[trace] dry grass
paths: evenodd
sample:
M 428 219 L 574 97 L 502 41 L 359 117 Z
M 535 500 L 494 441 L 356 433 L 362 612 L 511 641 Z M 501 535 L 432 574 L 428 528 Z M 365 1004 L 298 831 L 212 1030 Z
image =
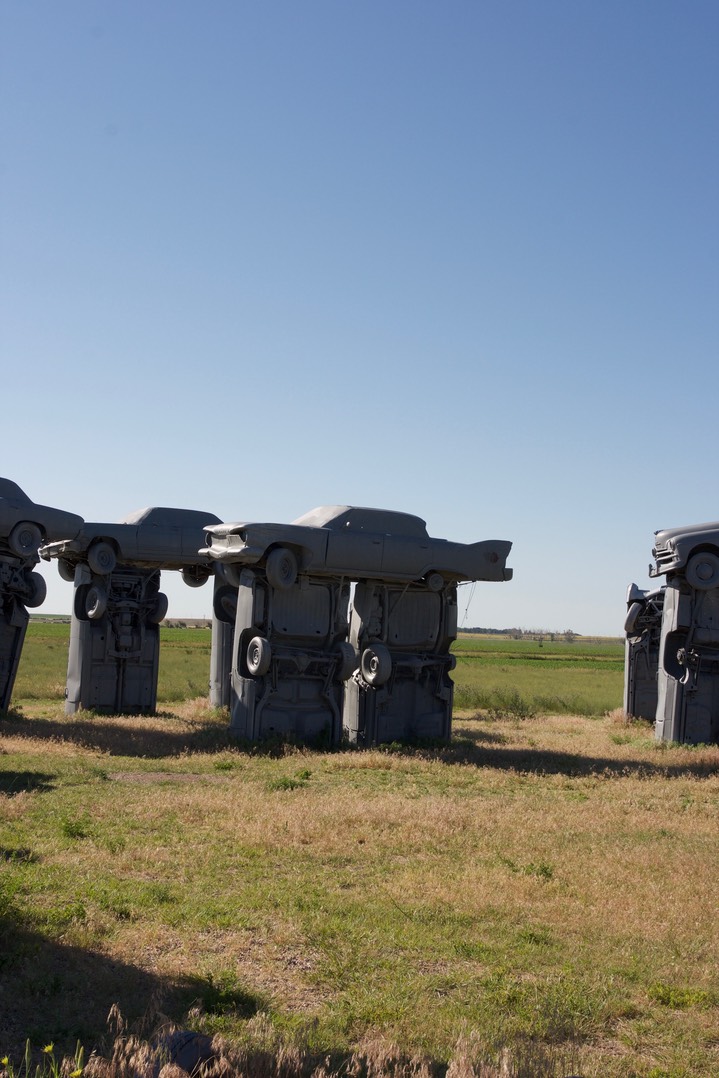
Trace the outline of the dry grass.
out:
M 20 1044 L 32 1026 L 48 1037 L 53 1008 L 67 1028 L 87 1030 L 92 1044 L 115 993 L 131 1015 L 160 997 L 167 1012 L 209 1035 L 223 1034 L 229 1073 L 333 1074 L 353 1060 L 349 1074 L 421 1074 L 433 1059 L 452 1075 L 568 1074 L 568 1059 L 588 1075 L 708 1075 L 719 1071 L 719 950 L 716 937 L 719 799 L 719 748 L 669 748 L 655 744 L 647 724 L 567 717 L 534 719 L 531 724 L 460 715 L 451 747 L 424 750 L 318 753 L 289 748 L 269 754 L 240 752 L 226 740 L 225 720 L 196 701 L 158 719 L 24 717 L 4 723 L 0 769 L 23 780 L 0 795 L 0 840 L 12 885 L 9 909 L 23 953 L 0 977 L 0 1047 Z M 267 1070 L 242 1071 L 251 1052 L 259 1052 Z M 372 1057 L 366 1037 L 383 1047 Z M 32 993 L 39 977 L 50 987 Z M 108 1061 L 112 1046 L 98 1042 Z

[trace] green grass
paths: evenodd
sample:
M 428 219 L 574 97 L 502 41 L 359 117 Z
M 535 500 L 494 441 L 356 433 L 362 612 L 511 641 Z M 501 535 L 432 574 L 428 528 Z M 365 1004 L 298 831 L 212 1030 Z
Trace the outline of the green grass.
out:
M 533 640 L 513 640 L 497 636 L 485 637 L 462 635 L 452 647 L 458 662 L 453 675 L 455 682 L 455 704 L 457 708 L 490 710 L 522 717 L 522 713 L 600 715 L 622 705 L 624 645 L 616 641 L 537 642 Z M 211 635 L 207 628 L 162 628 L 157 702 L 161 705 L 207 695 L 208 690 Z M 30 622 L 14 694 L 16 701 L 64 699 L 69 624 Z
M 583 1075 L 650 1075 L 652 1066 L 685 1076 L 714 1074 L 719 995 L 715 910 L 719 811 L 719 750 L 661 749 L 639 724 L 634 742 L 617 744 L 615 723 L 578 718 L 457 720 L 455 742 L 446 748 L 266 755 L 229 748 L 223 735 L 227 718 L 196 710 L 186 718 L 5 719 L 0 764 L 0 983 L 0 1053 L 32 1036 L 34 1044 L 101 1044 L 107 1009 L 117 1000 L 132 1022 L 157 998 L 163 1011 L 186 1025 L 239 1040 L 267 1034 L 319 1054 L 349 1053 L 369 1036 L 382 1035 L 406 1051 L 448 1061 L 462 1036 L 470 1034 L 489 1050 L 533 1044 L 581 1056 Z M 145 740 L 136 747 L 129 734 L 142 724 Z
M 475 708 L 508 714 L 520 718 L 537 714 L 575 714 L 598 716 L 621 706 L 623 692 L 624 644 L 613 640 L 564 642 L 507 639 L 503 637 L 466 635 L 459 637 L 453 648 L 458 663 L 453 675 L 455 682 L 455 707 L 468 709 Z

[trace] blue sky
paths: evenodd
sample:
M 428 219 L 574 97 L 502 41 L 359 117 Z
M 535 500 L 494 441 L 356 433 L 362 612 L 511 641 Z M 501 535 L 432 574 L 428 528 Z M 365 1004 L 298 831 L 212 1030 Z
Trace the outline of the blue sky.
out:
M 510 538 L 514 581 L 461 590 L 463 623 L 620 634 L 627 583 L 645 585 L 655 529 L 719 518 L 716 475 L 719 312 L 719 4 L 712 2 L 526 0 L 193 2 L 4 2 L 0 10 L 0 284 L 4 446 L 0 469 L 37 501 L 111 522 L 146 504 L 203 509 L 227 520 L 290 521 L 317 504 L 358 504 L 410 511 L 426 518 L 430 534 L 459 541 Z M 210 589 L 187 589 L 169 572 L 163 581 L 176 617 L 209 614 Z M 49 612 L 70 609 L 70 588 L 47 566 Z

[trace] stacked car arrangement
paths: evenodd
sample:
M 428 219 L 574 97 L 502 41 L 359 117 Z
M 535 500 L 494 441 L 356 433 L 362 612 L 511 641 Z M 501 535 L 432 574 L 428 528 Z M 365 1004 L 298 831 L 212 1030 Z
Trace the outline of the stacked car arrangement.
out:
M 512 543 L 498 540 L 464 544 L 429 537 L 424 520 L 410 514 L 349 506 L 321 506 L 290 524 L 244 522 L 224 525 L 213 514 L 183 509 L 153 508 L 134 513 L 117 524 L 88 523 L 77 517 L 48 509 L 45 515 L 8 480 L 5 494 L 22 498 L 25 509 L 17 520 L 7 515 L 7 541 L 25 542 L 31 562 L 56 560 L 60 576 L 75 583 L 65 711 L 88 708 L 103 712 L 151 713 L 156 707 L 160 623 L 167 612 L 167 599 L 160 590 L 161 570 L 179 570 L 187 584 L 196 587 L 214 579 L 211 703 L 230 707 L 230 727 L 237 736 L 252 740 L 280 735 L 338 743 L 343 737 L 363 745 L 387 740 L 450 736 L 452 693 L 450 646 L 457 633 L 457 583 L 469 580 L 503 581 L 513 576 L 506 562 Z M 9 599 L 0 633 L 15 657 L 7 666 L 6 693 L 8 702 L 23 641 L 11 625 Z M 19 601 L 27 624 L 28 582 Z
M 643 591 L 633 584 L 628 589 L 627 601 L 624 708 L 627 714 L 653 721 L 657 740 L 697 743 L 719 742 L 719 522 L 714 522 L 656 531 L 649 576 L 666 578 L 655 590 Z
M 453 694 L 451 645 L 457 635 L 457 585 L 464 581 L 505 581 L 513 575 L 506 563 L 512 543 L 498 539 L 465 544 L 429 537 L 423 519 L 406 513 L 343 505 L 318 507 L 291 523 L 223 523 L 211 513 L 173 508 L 149 508 L 129 515 L 117 524 L 87 523 L 78 515 L 34 503 L 14 482 L 0 478 L 0 710 L 8 709 L 29 617 L 45 598 L 45 579 L 35 570 L 41 558 L 56 562 L 61 577 L 75 584 L 65 708 L 141 714 L 156 710 L 160 626 L 169 606 L 160 585 L 162 570 L 178 571 L 193 588 L 213 580 L 213 629 L 210 686 L 211 703 L 230 708 L 230 727 L 238 737 L 254 740 L 274 735 L 371 744 L 385 741 L 450 737 Z M 657 740 L 698 743 L 719 741 L 719 521 L 656 532 L 650 576 L 665 579 L 651 590 L 630 586 L 627 595 L 624 710 L 654 722 Z

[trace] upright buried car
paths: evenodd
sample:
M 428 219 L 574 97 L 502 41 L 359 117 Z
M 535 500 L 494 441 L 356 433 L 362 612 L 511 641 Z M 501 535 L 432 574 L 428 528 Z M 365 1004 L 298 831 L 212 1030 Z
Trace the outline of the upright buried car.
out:
M 302 582 L 288 588 L 274 588 L 262 572 L 242 567 L 234 594 L 236 607 L 232 677 L 231 731 L 243 739 L 256 740 L 270 736 L 295 736 L 306 741 L 324 737 L 329 744 L 337 743 L 341 735 L 341 718 L 344 683 L 356 666 L 356 655 L 346 640 L 350 582 L 326 577 L 303 577 Z
M 654 722 L 656 715 L 658 670 L 661 626 L 665 589 L 659 588 L 649 591 L 641 590 L 633 582 L 627 589 L 627 614 L 624 627 L 626 636 L 625 644 L 624 696 L 623 703 L 625 714 Z
M 38 607 L 43 603 L 46 593 L 45 578 L 32 569 L 39 562 L 38 549 L 43 542 L 78 533 L 83 523 L 81 516 L 32 502 L 17 484 L 7 478 L 0 478 L 0 710 L 6 710 L 9 705 L 28 621 L 27 608 Z
M 206 524 L 219 522 L 217 516 L 200 511 L 169 508 L 148 508 L 131 514 L 117 524 L 87 523 L 75 537 L 44 545 L 40 552 L 44 559 L 57 559 L 60 575 L 75 582 L 66 697 L 66 712 L 71 713 L 81 707 L 107 712 L 151 713 L 155 710 L 160 639 L 158 626 L 167 613 L 168 597 L 159 590 L 161 570 L 180 570 L 186 583 L 195 586 L 205 583 L 214 572 L 198 551 Z
M 657 564 L 650 568 L 650 576 L 666 575 L 658 665 L 658 695 L 655 731 L 656 739 L 694 743 L 719 742 L 719 522 L 710 522 L 656 532 L 653 553 Z
M 655 542 L 652 552 L 657 564 L 649 567 L 649 575 L 653 577 L 681 571 L 690 585 L 699 590 L 708 590 L 719 586 L 719 522 L 711 522 L 688 526 L 662 530 L 655 533 Z
M 344 701 L 343 725 L 348 741 L 366 746 L 386 742 L 432 738 L 446 740 L 450 734 L 453 696 L 453 685 L 450 675 L 455 663 L 450 647 L 457 634 L 457 590 L 454 584 L 447 585 L 441 592 L 434 592 L 421 583 L 406 584 L 379 582 L 364 582 L 356 585 L 350 622 L 349 646 L 359 655 L 359 669 L 347 683 Z
M 502 539 L 465 544 L 429 537 L 423 519 L 404 513 L 345 505 L 317 507 L 288 525 L 269 523 L 227 523 L 207 528 L 207 554 L 211 559 L 263 567 L 272 587 L 291 588 L 299 574 L 408 582 L 423 580 L 431 590 L 440 591 L 447 581 L 472 580 L 510 580 L 513 571 L 505 566 L 511 543 Z

